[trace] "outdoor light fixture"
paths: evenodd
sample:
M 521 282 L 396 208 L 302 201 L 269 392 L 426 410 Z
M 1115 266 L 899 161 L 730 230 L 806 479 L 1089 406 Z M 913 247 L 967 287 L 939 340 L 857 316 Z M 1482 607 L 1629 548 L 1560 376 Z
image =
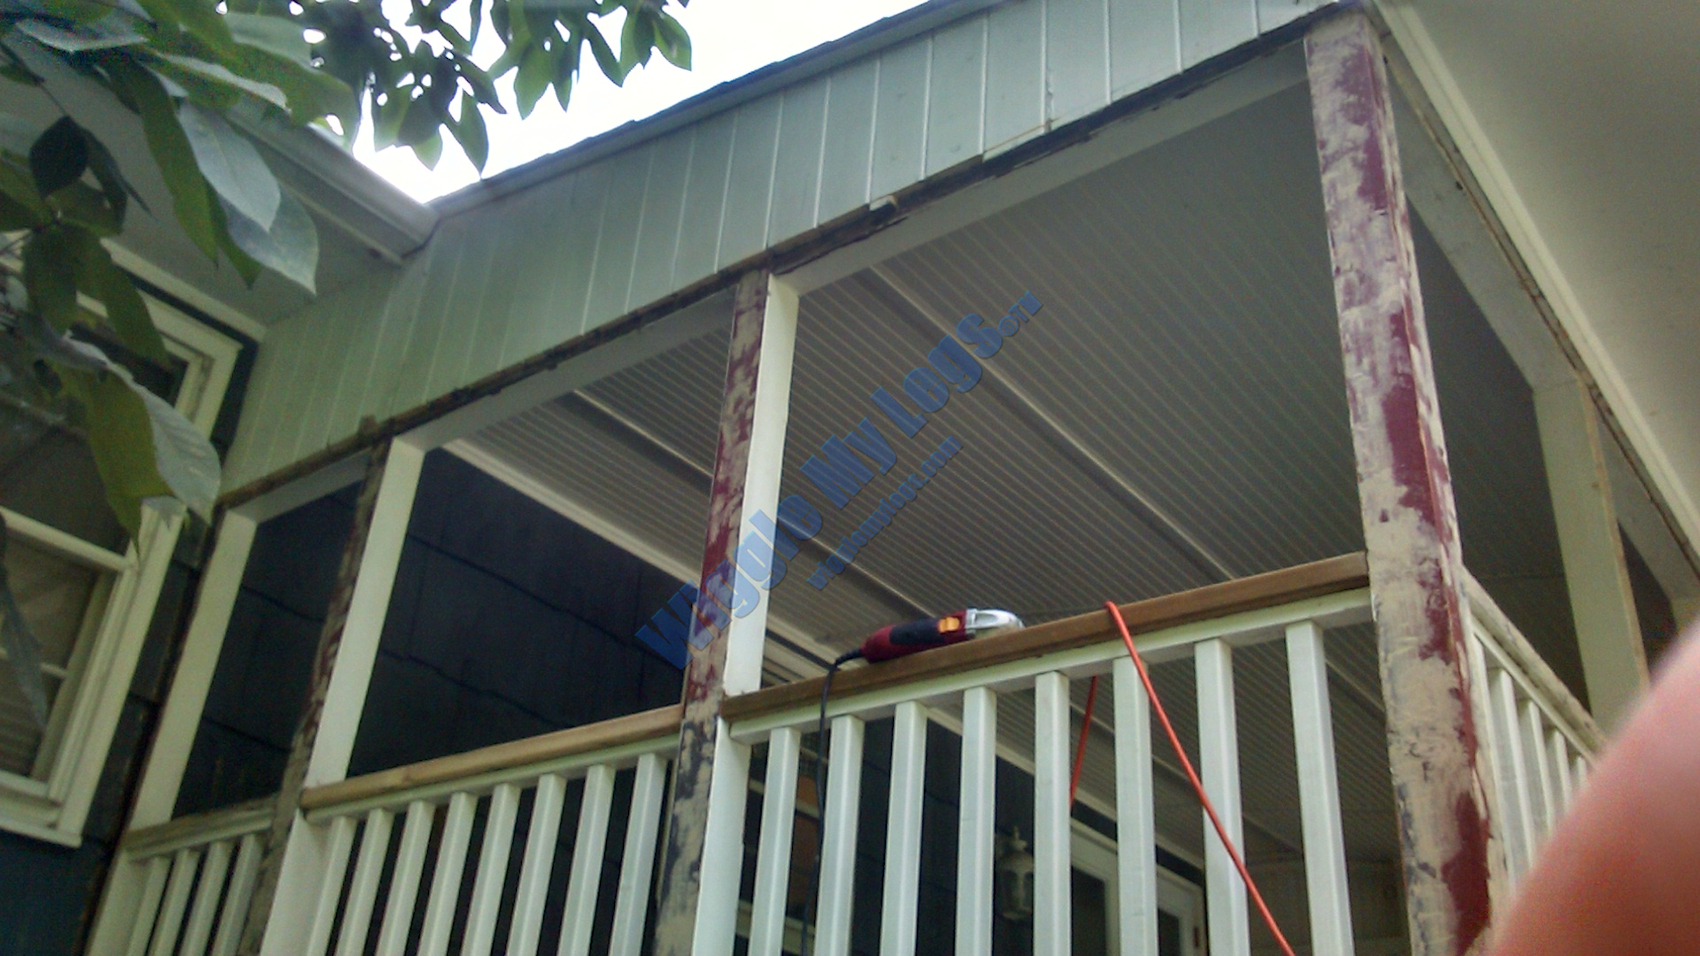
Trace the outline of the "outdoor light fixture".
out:
M 1034 895 L 1035 861 L 1016 827 L 1012 836 L 1000 838 L 1003 849 L 996 863 L 998 913 L 1005 919 L 1014 922 L 1022 922 L 1031 918 L 1034 911 Z

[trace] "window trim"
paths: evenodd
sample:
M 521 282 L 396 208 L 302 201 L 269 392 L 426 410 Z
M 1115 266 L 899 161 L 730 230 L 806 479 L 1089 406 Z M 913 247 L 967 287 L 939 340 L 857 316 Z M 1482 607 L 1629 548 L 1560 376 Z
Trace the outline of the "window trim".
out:
M 122 557 L 123 569 L 110 568 L 111 553 L 20 516 L 23 536 L 36 540 L 42 527 L 54 541 L 38 542 L 70 559 L 115 573 L 92 645 L 74 652 L 84 658 L 67 714 L 53 721 L 64 720 L 44 780 L 0 772 L 0 829 L 68 847 L 80 846 L 89 813 L 183 523 L 182 517 L 166 518 L 147 508 L 138 532 Z M 211 435 L 241 349 L 241 344 L 143 292 L 143 298 L 169 352 L 187 364 L 175 406 L 205 435 Z M 102 313 L 100 303 L 81 297 L 83 307 Z

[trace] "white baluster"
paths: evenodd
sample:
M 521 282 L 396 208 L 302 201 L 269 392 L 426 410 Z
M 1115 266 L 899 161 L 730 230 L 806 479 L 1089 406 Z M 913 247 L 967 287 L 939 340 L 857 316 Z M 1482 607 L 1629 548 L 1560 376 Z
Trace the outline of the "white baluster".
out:
M 1236 849 L 1244 846 L 1231 647 L 1219 638 L 1198 642 L 1194 650 L 1199 714 L 1200 779 Z M 1220 838 L 1205 817 L 1207 902 L 1212 956 L 1249 956 L 1249 921 L 1245 886 Z
M 460 792 L 451 796 L 433 874 L 419 947 L 419 956 L 443 956 L 447 951 L 454 918 L 460 897 L 464 867 L 474 821 L 477 801 L 471 794 Z
M 749 784 L 750 746 L 734 739 L 722 719 L 718 724 L 710 782 L 710 796 L 700 868 L 700 885 L 692 952 L 693 956 L 733 956 L 743 858 L 746 802 Z
M 155 926 L 171 867 L 170 858 L 158 855 L 148 861 L 144 886 L 135 922 L 126 949 L 127 956 L 144 956 Z
M 357 822 L 352 816 L 337 817 L 331 824 L 326 854 L 327 868 L 319 888 L 314 917 L 305 949 L 306 956 L 322 956 L 327 950 L 334 926 L 346 871 L 353 849 L 353 841 Z
M 645 921 L 658 832 L 660 811 L 665 785 L 665 770 L 661 758 L 654 754 L 646 754 L 639 758 L 630 809 L 610 947 L 610 956 L 639 956 L 644 938 Z
M 376 956 L 401 956 L 407 944 L 425 860 L 435 818 L 435 807 L 423 801 L 412 801 L 408 808 L 400 847 L 391 878 L 385 913 L 380 932 Z
M 795 728 L 780 728 L 770 733 L 749 938 L 749 956 L 778 956 L 782 952 L 785 913 L 791 870 L 791 855 L 801 733 Z
M 1352 956 L 1354 950 L 1345 855 L 1323 633 L 1313 621 L 1290 624 L 1286 630 L 1289 674 L 1295 733 L 1295 748 L 1301 804 L 1303 840 L 1311 929 L 1311 945 L 1313 956 Z
M 1131 658 L 1119 658 L 1112 664 L 1115 732 L 1119 912 L 1121 949 L 1128 954 L 1154 954 L 1158 953 L 1154 810 L 1149 700 Z
M 494 938 L 516 822 L 520 790 L 515 784 L 505 783 L 495 787 L 491 799 L 462 949 L 462 956 L 488 956 Z
M 890 798 L 889 802 L 882 913 L 881 956 L 914 956 L 919 887 L 919 869 L 925 776 L 925 754 L 928 723 L 925 706 L 912 701 L 898 704 L 895 711 Z
M 854 886 L 854 872 L 865 725 L 861 719 L 845 714 L 834 719 L 832 723 L 818 906 L 814 952 L 819 956 L 850 956 L 849 936 Z
M 509 934 L 507 956 L 536 956 L 540 931 L 564 803 L 565 779 L 557 774 L 545 774 L 538 780 Z
M 1070 780 L 1070 703 L 1067 677 L 1054 671 L 1035 678 L 1034 894 L 1034 956 L 1068 956 L 1071 950 L 1071 831 L 1068 795 Z
M 181 950 L 182 956 L 203 956 L 211 936 L 231 857 L 232 845 L 229 840 L 215 841 L 207 849 L 200 880 L 194 896 L 194 902 L 184 934 Z
M 990 956 L 994 913 L 994 868 L 996 851 L 995 804 L 997 753 L 997 697 L 991 689 L 977 686 L 964 692 L 961 766 L 956 952 L 960 956 Z
M 200 856 L 197 850 L 187 848 L 176 851 L 172 860 L 171 873 L 159 919 L 150 950 L 150 956 L 172 956 L 182 927 L 183 917 L 189 901 L 189 896 L 199 864 Z
M 1495 731 L 1505 769 L 1503 773 L 1509 792 L 1505 801 L 1511 812 L 1505 828 L 1515 832 L 1514 845 L 1520 850 L 1511 869 L 1511 883 L 1515 886 L 1532 861 L 1538 843 L 1531 793 L 1519 722 L 1515 683 L 1509 672 L 1500 669 L 1492 676 Z
M 394 815 L 389 809 L 372 809 L 367 814 L 359 852 L 337 941 L 337 956 L 361 956 L 365 953 L 371 916 L 375 908 L 377 894 L 387 856 Z
M 1532 775 L 1532 802 L 1536 811 L 1537 829 L 1542 840 L 1549 833 L 1559 815 L 1555 783 L 1549 763 L 1544 717 L 1538 704 L 1532 699 L 1522 701 L 1521 712 L 1525 754 L 1530 760 Z
M 1573 799 L 1574 787 L 1568 741 L 1560 730 L 1555 728 L 1550 731 L 1548 740 L 1551 765 L 1555 772 L 1561 819 L 1563 811 L 1567 811 Z
M 562 931 L 557 951 L 559 956 L 587 956 L 599 891 L 615 774 L 611 766 L 599 764 L 590 768 L 587 774 L 580 812 L 563 915 Z
M 259 869 L 263 854 L 262 835 L 249 833 L 241 839 L 235 865 L 220 917 L 218 931 L 213 941 L 210 956 L 234 956 L 259 874 Z

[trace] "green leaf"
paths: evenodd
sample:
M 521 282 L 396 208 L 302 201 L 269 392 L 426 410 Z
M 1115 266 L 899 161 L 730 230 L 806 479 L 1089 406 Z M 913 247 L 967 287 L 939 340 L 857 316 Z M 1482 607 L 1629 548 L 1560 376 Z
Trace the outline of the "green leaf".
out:
M 310 48 L 300 24 L 285 17 L 243 13 L 229 13 L 223 18 L 236 42 L 298 63 L 310 67 Z
M 223 65 L 189 57 L 161 54 L 160 59 L 165 63 L 204 79 L 213 81 L 257 97 L 280 108 L 288 109 L 288 98 L 277 86 L 239 75 Z
M 264 270 L 262 266 L 238 247 L 230 237 L 227 219 L 223 205 L 218 203 L 209 186 L 204 189 L 209 197 L 216 223 L 218 248 L 222 250 L 247 286 L 252 287 Z
M 441 157 L 442 145 L 441 133 L 435 133 L 419 143 L 411 145 L 419 161 L 429 169 L 433 169 Z
M 127 61 L 110 67 L 116 79 L 130 90 L 137 101 L 150 151 L 171 194 L 177 218 L 185 233 L 208 258 L 216 262 L 219 246 L 208 187 L 199 169 L 191 146 L 179 122 L 171 100 L 156 75 Z
M 549 52 L 539 47 L 534 47 L 526 51 L 514 81 L 514 89 L 520 118 L 525 118 L 532 112 L 541 96 L 548 88 L 553 76 L 553 59 Z
M 623 85 L 626 71 L 599 30 L 593 27 L 585 32 L 584 37 L 590 44 L 593 56 L 602 72 L 617 86 Z
M 43 45 L 60 52 L 73 54 L 135 45 L 145 43 L 148 37 L 132 28 L 129 18 L 114 13 L 99 20 L 84 24 L 74 24 L 68 29 L 40 19 L 26 19 L 17 23 L 15 29 Z
M 94 236 L 114 236 L 120 232 L 120 224 L 115 213 L 102 193 L 82 183 L 72 183 L 49 198 L 48 203 L 66 223 L 87 231 Z
M 0 157 L 0 195 L 4 195 L 6 202 L 3 207 L 6 223 L 19 223 L 0 227 L 7 230 L 45 225 L 51 218 L 51 214 L 38 193 L 32 176 L 19 164 L 8 157 Z
M 107 323 L 126 347 L 148 359 L 163 364 L 170 362 L 164 343 L 152 321 L 150 313 L 130 277 L 114 264 L 104 246 L 96 242 L 85 248 L 83 281 L 79 284 L 105 306 Z
M 326 115 L 337 115 L 346 125 L 358 121 L 359 109 L 352 91 L 346 83 L 325 71 L 259 50 L 249 50 L 244 55 L 245 67 L 254 78 L 278 89 L 284 94 L 290 116 L 295 123 L 304 125 Z
M 80 243 L 64 226 L 50 226 L 31 236 L 22 252 L 24 281 L 32 310 L 40 314 L 55 329 L 62 332 L 69 328 L 76 315 L 76 276 L 82 252 Z
M 251 142 L 232 128 L 222 117 L 187 100 L 177 110 L 177 119 L 187 139 L 201 173 L 223 201 L 254 223 L 263 231 L 270 228 L 279 208 L 281 192 L 276 179 Z
M 647 64 L 655 44 L 654 28 L 649 18 L 639 14 L 640 8 L 629 13 L 622 28 L 620 60 L 620 68 L 627 73 L 639 65 Z
M 460 100 L 461 112 L 458 122 L 451 127 L 454 134 L 468 158 L 478 171 L 482 171 L 488 160 L 489 145 L 486 127 L 478 103 L 474 97 L 463 94 Z
M 318 239 L 315 225 L 304 207 L 289 194 L 283 192 L 271 228 L 264 229 L 221 198 L 230 238 L 237 247 L 256 262 L 292 281 L 311 292 L 315 292 L 315 279 L 318 256 Z
M 214 4 L 205 0 L 139 0 L 140 4 L 159 27 L 176 26 L 216 51 L 225 52 L 234 42 L 223 16 L 218 13 Z
M 411 108 L 412 103 L 404 91 L 398 90 L 391 93 L 386 102 L 378 108 L 374 129 L 374 148 L 381 150 L 397 144 L 401 129 Z
M 86 412 L 88 441 L 110 505 L 121 523 L 134 535 L 139 531 L 142 500 L 172 493 L 155 464 L 153 432 L 148 408 L 141 397 L 118 374 L 60 368 L 60 374 Z
M 435 112 L 431 98 L 421 95 L 410 102 L 407 107 L 405 116 L 402 120 L 395 141 L 403 145 L 413 146 L 436 134 L 443 119 Z
M 118 224 L 122 225 L 130 198 L 135 198 L 145 210 L 149 207 L 123 174 L 121 169 L 107 148 L 85 128 L 84 135 L 89 147 L 89 167 L 100 185 L 108 204 L 112 209 Z
M 690 70 L 692 51 L 690 38 L 683 25 L 663 11 L 655 18 L 656 47 L 668 61 L 678 68 Z
M 81 128 L 67 115 L 51 125 L 36 140 L 29 150 L 29 166 L 39 194 L 46 197 L 78 180 L 88 168 L 89 148 Z

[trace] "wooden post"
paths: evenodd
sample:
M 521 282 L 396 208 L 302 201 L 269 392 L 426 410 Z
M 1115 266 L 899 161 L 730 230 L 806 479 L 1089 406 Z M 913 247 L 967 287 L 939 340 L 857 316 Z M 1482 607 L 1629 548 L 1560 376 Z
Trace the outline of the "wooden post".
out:
M 731 953 L 741 863 L 744 797 L 747 789 L 748 749 L 721 732 L 720 704 L 727 695 L 758 690 L 768 597 L 763 590 L 755 611 L 731 620 L 718 636 L 700 614 L 691 622 L 689 663 L 685 675 L 680 745 L 674 769 L 667 839 L 657 886 L 655 956 L 715 956 Z M 706 595 L 715 588 L 707 584 L 728 562 L 736 563 L 742 528 L 755 510 L 776 514 L 797 314 L 797 295 L 767 273 L 751 273 L 737 287 L 700 586 Z
M 1413 956 L 1462 956 L 1488 928 L 1490 916 L 1489 824 L 1477 732 L 1471 707 L 1459 538 L 1395 135 L 1391 98 L 1379 40 L 1363 12 L 1351 11 L 1311 27 L 1305 45 L 1371 584 L 1378 634 L 1392 778 L 1398 811 Z
M 1545 465 L 1590 706 L 1593 715 L 1608 729 L 1617 727 L 1647 687 L 1649 679 L 1644 646 L 1632 592 L 1595 410 L 1584 384 L 1572 379 L 1536 389 L 1534 399 Z
M 422 463 L 423 452 L 399 441 L 385 440 L 372 450 L 317 650 L 308 694 L 292 742 L 257 883 L 238 951 L 245 955 L 288 952 L 311 920 L 311 910 L 296 911 L 303 905 L 310 906 L 322 867 L 320 841 L 298 814 L 302 789 L 345 777 Z M 270 919 L 275 908 L 281 918 Z

